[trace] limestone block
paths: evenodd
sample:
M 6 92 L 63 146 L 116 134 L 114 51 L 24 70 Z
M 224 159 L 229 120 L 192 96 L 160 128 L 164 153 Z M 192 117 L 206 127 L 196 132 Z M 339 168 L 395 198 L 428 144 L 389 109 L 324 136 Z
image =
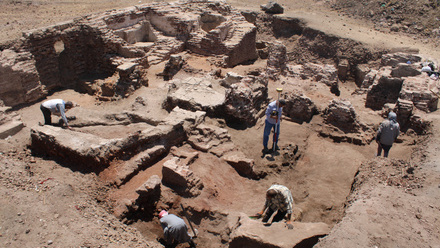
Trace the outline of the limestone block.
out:
M 267 97 L 267 79 L 262 77 L 248 76 L 242 79 L 239 83 L 233 84 L 226 91 L 226 102 L 224 108 L 225 119 L 228 121 L 245 125 L 250 126 L 254 125 L 260 116 L 257 114 L 267 106 L 262 105 Z
M 112 157 L 113 159 L 115 153 L 119 152 L 121 148 L 122 139 L 105 139 L 91 134 L 73 131 L 52 126 L 45 125 L 34 127 L 31 130 L 32 149 L 39 152 L 50 155 L 67 162 L 80 169 L 90 170 L 92 171 L 100 165 L 107 164 Z
M 372 85 L 369 87 L 366 100 L 365 106 L 371 108 L 375 110 L 380 110 L 384 104 L 389 103 L 395 103 L 399 96 L 401 89 L 402 89 L 403 79 L 397 78 L 392 77 L 390 68 L 381 68 L 381 69 L 376 76 Z
M 395 66 L 400 63 L 406 63 L 409 61 L 413 64 L 421 61 L 421 57 L 417 55 L 413 54 L 401 53 L 394 53 L 390 54 L 386 54 L 382 55 L 381 61 L 381 65 L 384 66 Z
M 187 164 L 180 163 L 181 159 L 177 157 L 174 157 L 164 163 L 162 170 L 163 177 L 162 180 L 163 184 L 171 187 L 179 193 L 191 196 L 196 196 L 200 194 L 203 188 L 203 184 L 199 178 L 194 174 Z
M 236 170 L 240 175 L 244 177 L 253 178 L 255 174 L 253 168 L 255 163 L 253 159 L 250 159 L 245 156 L 245 154 L 240 151 L 234 151 L 226 154 L 221 157 Z
M 31 53 L 27 52 L 18 52 L 8 49 L 0 51 L 0 76 L 0 99 L 6 106 L 15 106 L 19 104 L 31 102 L 43 97 L 48 93 L 44 89 L 44 88 L 41 84 L 37 69 L 35 64 L 36 62 Z
M 217 146 L 210 149 L 209 152 L 210 152 L 218 157 L 221 157 L 227 153 L 231 152 L 232 151 L 237 150 L 237 148 L 233 142 L 225 142 Z
M 124 63 L 118 66 L 117 69 L 120 75 L 120 77 L 128 77 L 128 75 L 132 73 L 137 65 L 138 65 L 137 63 L 127 62 L 128 63 Z
M 325 122 L 332 125 L 337 127 L 345 132 L 357 132 L 360 126 L 357 115 L 354 108 L 350 102 L 346 100 L 333 99 L 325 110 L 323 115 Z
M 365 77 L 370 71 L 371 70 L 368 65 L 364 64 L 359 64 L 356 66 L 355 75 L 355 82 L 357 86 L 361 87 L 363 80 L 364 82 Z
M 338 82 L 337 69 L 332 65 L 324 64 L 326 65 L 310 63 L 305 63 L 301 68 L 301 74 L 300 76 L 304 79 L 312 78 L 314 80 L 325 84 L 330 87 L 330 91 L 335 94 L 338 95 L 340 94 Z
M 172 146 L 180 143 L 187 137 L 181 125 L 160 125 L 147 128 L 141 132 L 131 134 L 124 138 L 106 139 L 91 134 L 46 125 L 31 128 L 32 149 L 38 152 L 56 157 L 60 160 L 75 168 L 88 171 L 100 170 L 104 167 L 108 166 L 110 161 L 124 152 L 129 154 L 145 147 L 152 147 L 155 145 L 163 145 L 168 149 Z M 163 149 L 159 146 L 155 152 L 163 153 Z
M 378 71 L 373 69 L 366 74 L 362 82 L 361 83 L 360 88 L 363 89 L 367 89 L 373 84 L 378 73 Z
M 298 247 L 302 247 L 301 244 L 308 243 L 310 247 L 317 243 L 320 238 L 325 236 L 330 232 L 331 228 L 327 224 L 319 222 L 315 223 L 293 222 L 293 229 L 287 229 L 285 222 L 279 222 L 273 223 L 269 226 L 264 226 L 262 222 L 258 220 L 252 220 L 246 214 L 241 214 L 237 222 L 232 228 L 230 239 L 229 247 L 233 248 L 250 247 L 287 248 Z
M 310 122 L 313 116 L 318 113 L 317 107 L 316 106 L 311 99 L 300 92 L 288 92 L 282 94 L 282 98 L 286 100 L 286 106 L 282 108 L 284 113 L 293 120 L 300 123 L 305 122 Z
M 430 89 L 437 89 L 435 82 L 426 76 L 421 77 L 409 77 L 405 78 L 402 85 L 402 89 L 400 93 L 400 97 L 404 100 L 412 101 L 415 107 L 420 110 L 427 112 L 431 112 L 437 110 L 438 100 L 438 95 Z
M 273 1 L 269 1 L 268 3 L 264 5 L 260 5 L 261 10 L 262 10 L 269 14 L 282 14 L 284 12 L 284 8 L 279 4 L 278 3 Z
M 212 85 L 212 83 L 208 79 L 191 77 L 186 79 L 180 80 L 180 79 L 171 81 L 169 85 L 169 89 L 166 101 L 164 104 L 166 109 L 172 109 L 177 106 L 184 109 L 194 111 L 205 111 L 208 115 L 212 115 L 225 103 L 225 93 L 224 89 L 215 90 Z
M 136 188 L 136 192 L 139 196 L 137 200 L 137 202 L 148 202 L 160 197 L 161 187 L 161 180 L 159 176 L 157 175 L 153 175 L 143 184 L 137 189 Z
M 349 61 L 347 59 L 343 59 L 339 61 L 338 68 L 338 78 L 341 80 L 346 80 L 347 77 L 350 69 Z
M 139 109 L 132 111 L 125 111 L 117 113 L 101 111 L 101 110 L 86 109 L 81 107 L 76 107 L 68 111 L 67 116 L 75 116 L 75 120 L 69 120 L 69 124 L 74 127 L 79 127 L 96 126 L 127 125 L 134 122 L 144 122 L 155 126 L 159 124 L 162 120 L 155 116 L 150 115 L 141 109 Z
M 199 156 L 199 152 L 192 152 L 186 151 L 182 149 L 178 149 L 177 147 L 173 147 L 170 149 L 170 153 L 176 157 L 177 157 L 181 159 L 181 163 L 188 165 L 193 163 L 198 157 Z
M 188 142 L 194 149 L 202 151 L 207 152 L 214 147 L 218 146 L 223 143 L 231 140 L 231 138 L 226 129 L 220 128 L 212 125 L 200 124 L 193 131 L 192 135 L 188 138 Z
M 16 120 L 12 120 L 10 121 L 9 121 L 0 125 L 0 139 L 4 139 L 10 136 L 12 136 L 21 131 L 24 126 L 23 122 Z
M 392 77 L 402 78 L 403 77 L 408 77 L 417 76 L 421 74 L 421 71 L 417 69 L 415 65 L 411 64 L 403 63 L 398 63 L 395 68 L 392 69 L 391 74 Z
M 224 79 L 221 80 L 220 83 L 223 86 L 230 89 L 231 85 L 241 82 L 241 81 L 243 78 L 244 77 L 234 72 L 227 72 Z
M 114 180 L 117 186 L 120 186 L 128 181 L 141 170 L 148 167 L 153 165 L 159 157 L 163 156 L 167 151 L 164 145 L 158 145 L 151 148 L 141 152 L 133 157 L 129 160 L 121 164 L 116 170 L 116 174 Z
M 163 121 L 163 123 L 170 125 L 176 125 L 180 123 L 183 123 L 184 129 L 189 131 L 190 130 L 191 130 L 193 125 L 198 125 L 204 121 L 206 114 L 206 112 L 200 111 L 191 111 L 183 109 L 177 106 L 178 107 L 173 108 L 173 109 L 170 113 Z

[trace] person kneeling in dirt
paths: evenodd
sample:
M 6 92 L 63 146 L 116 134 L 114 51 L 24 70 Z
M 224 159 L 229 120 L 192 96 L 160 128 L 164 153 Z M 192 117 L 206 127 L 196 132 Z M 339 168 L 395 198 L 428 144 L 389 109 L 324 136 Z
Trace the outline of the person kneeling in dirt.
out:
M 383 148 L 384 152 L 384 157 L 388 157 L 389 150 L 391 149 L 393 143 L 394 143 L 398 136 L 400 132 L 400 128 L 399 124 L 396 119 L 397 119 L 397 115 L 393 112 L 388 113 L 388 120 L 383 121 L 380 125 L 379 129 L 376 136 L 376 141 L 378 144 L 377 155 L 375 156 L 381 156 L 382 150 Z
M 65 114 L 66 111 L 72 108 L 73 108 L 74 104 L 70 101 L 64 102 L 64 100 L 60 99 L 54 99 L 43 102 L 40 106 L 40 110 L 42 111 L 44 117 L 45 123 L 43 124 L 48 125 L 52 125 L 51 117 L 51 113 L 62 117 L 62 119 L 65 124 L 67 128 L 71 129 L 71 128 L 68 124 L 67 118 Z
M 273 218 L 272 222 L 278 222 L 282 220 L 286 217 L 286 223 L 289 229 L 293 229 L 293 225 L 291 224 L 291 220 L 293 205 L 293 198 L 290 190 L 286 186 L 274 184 L 266 192 L 266 201 L 263 210 L 257 214 L 257 218 L 263 216 L 262 223 L 263 222 L 266 223 L 277 210 L 277 214 Z
M 188 233 L 188 229 L 184 221 L 184 220 L 173 214 L 168 214 L 168 211 L 162 210 L 159 214 L 160 222 L 162 227 L 164 231 L 164 238 L 167 243 L 168 247 L 174 247 L 181 243 L 188 242 L 191 247 L 196 247 L 191 237 Z

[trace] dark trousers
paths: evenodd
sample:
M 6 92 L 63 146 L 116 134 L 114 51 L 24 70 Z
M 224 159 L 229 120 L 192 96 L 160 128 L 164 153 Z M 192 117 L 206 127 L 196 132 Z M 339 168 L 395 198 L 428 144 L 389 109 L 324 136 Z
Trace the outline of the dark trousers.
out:
M 278 210 L 276 215 L 274 217 L 272 221 L 273 222 L 278 222 L 282 220 L 286 216 L 287 212 L 288 211 L 280 211 Z M 276 212 L 271 209 L 269 207 L 262 221 L 263 222 L 267 222 L 274 213 L 274 212 Z
M 45 123 L 43 124 L 47 125 L 51 125 L 52 124 L 51 119 L 51 111 L 47 108 L 46 108 L 42 105 L 40 105 L 40 110 L 42 111 L 44 118 Z
M 270 134 L 272 129 L 275 129 L 276 124 L 273 124 L 269 123 L 266 119 L 265 124 L 263 136 L 263 144 L 264 148 L 267 148 Z M 273 141 L 275 146 L 277 144 L 280 132 L 280 123 L 277 123 L 277 125 L 276 129 L 277 129 L 276 136 L 274 133 L 274 139 Z
M 388 157 L 389 151 L 390 150 L 392 146 L 390 145 L 386 145 L 379 143 L 378 144 L 377 156 L 381 156 L 382 150 L 383 148 L 384 152 L 384 157 Z

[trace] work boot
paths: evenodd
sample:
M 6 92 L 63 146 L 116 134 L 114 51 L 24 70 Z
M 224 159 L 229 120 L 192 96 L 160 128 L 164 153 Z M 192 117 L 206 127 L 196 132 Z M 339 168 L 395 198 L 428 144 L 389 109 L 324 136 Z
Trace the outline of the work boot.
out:
M 275 147 L 275 151 L 281 150 L 280 149 L 278 145 L 277 144 Z M 272 151 L 274 151 L 273 146 L 271 150 Z
M 192 239 L 188 242 L 190 246 L 190 248 L 196 248 L 196 246 L 193 240 Z
M 262 151 L 263 155 L 266 154 L 270 153 L 270 150 L 266 147 L 264 147 Z

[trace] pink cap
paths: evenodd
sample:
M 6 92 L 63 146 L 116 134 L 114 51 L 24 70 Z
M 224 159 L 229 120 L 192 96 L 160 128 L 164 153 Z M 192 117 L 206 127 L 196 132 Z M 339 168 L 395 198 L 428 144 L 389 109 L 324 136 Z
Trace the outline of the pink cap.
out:
M 162 210 L 159 214 L 159 218 L 161 218 L 169 214 L 168 213 L 166 210 Z

